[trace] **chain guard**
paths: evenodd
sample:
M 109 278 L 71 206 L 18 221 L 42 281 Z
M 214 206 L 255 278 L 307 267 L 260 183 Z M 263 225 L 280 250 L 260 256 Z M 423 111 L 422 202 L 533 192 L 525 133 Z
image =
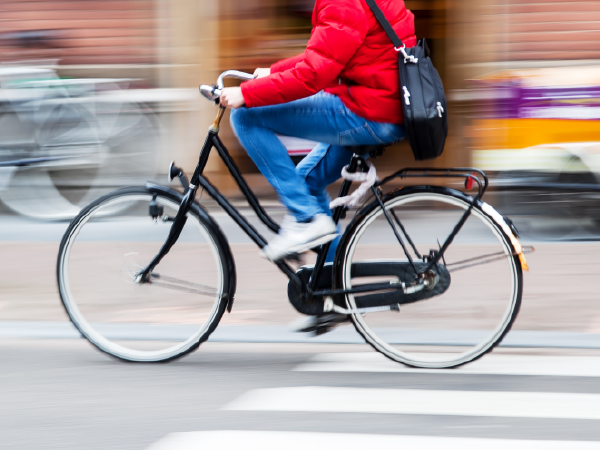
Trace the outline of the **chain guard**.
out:
M 410 294 L 405 294 L 400 290 L 394 290 L 362 294 L 355 294 L 356 307 L 361 308 L 365 307 L 386 306 L 394 304 L 407 304 L 431 298 L 441 294 L 447 290 L 450 285 L 451 280 L 450 275 L 445 266 L 441 264 L 438 264 L 432 268 L 433 275 L 437 275 L 436 282 L 432 288 L 423 290 Z M 358 263 L 352 266 L 352 278 L 383 276 L 397 277 L 400 282 L 411 283 L 415 281 L 415 274 L 413 269 L 409 262 L 403 262 L 385 261 L 379 262 L 375 261 L 366 263 Z M 424 272 L 429 263 L 428 262 L 413 262 L 419 272 Z
M 431 289 L 426 289 L 410 294 L 405 294 L 400 290 L 384 291 L 355 295 L 356 307 L 361 308 L 365 307 L 386 306 L 397 304 L 408 304 L 434 297 L 441 294 L 447 290 L 451 282 L 450 274 L 444 265 L 438 263 L 432 270 L 437 281 Z M 385 277 L 407 283 L 413 283 L 415 279 L 415 273 L 410 263 L 406 261 L 368 261 L 353 264 L 351 276 L 355 278 L 366 277 Z M 291 303 L 298 312 L 309 315 L 316 315 L 323 314 L 323 298 L 314 298 L 309 302 L 302 298 L 302 293 L 299 287 L 290 281 L 288 285 L 288 297 Z M 316 288 L 320 290 L 331 288 L 332 272 L 332 264 L 328 263 L 323 267 Z M 306 286 L 313 271 L 313 266 L 304 266 L 296 273 L 301 282 Z M 413 263 L 419 272 L 423 272 L 429 263 L 417 261 Z M 339 300 L 344 301 L 342 296 Z

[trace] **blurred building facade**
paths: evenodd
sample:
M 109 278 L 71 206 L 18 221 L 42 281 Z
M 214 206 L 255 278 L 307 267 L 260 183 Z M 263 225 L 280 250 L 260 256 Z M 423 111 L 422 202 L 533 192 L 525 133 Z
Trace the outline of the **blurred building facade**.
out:
M 0 0 L 0 61 L 28 58 L 60 58 L 60 75 L 91 77 L 103 76 L 126 77 L 146 80 L 142 87 L 188 89 L 189 101 L 171 103 L 163 107 L 168 136 L 163 143 L 164 160 L 175 159 L 190 167 L 194 164 L 205 130 L 214 112 L 214 106 L 193 96 L 198 84 L 213 82 L 220 71 L 233 68 L 249 71 L 302 52 L 311 30 L 310 18 L 314 0 L 77 0 Z M 555 76 L 563 79 L 576 70 L 593 70 L 600 47 L 600 3 L 594 1 L 488 0 L 406 0 L 406 6 L 415 13 L 417 36 L 428 39 L 436 66 L 441 74 L 450 97 L 451 130 L 445 155 L 424 165 L 444 166 L 470 164 L 475 150 L 511 148 L 558 139 L 578 140 L 576 131 L 586 130 L 585 140 L 593 138 L 598 131 L 597 122 L 579 123 L 572 131 L 544 122 L 529 122 L 523 117 L 506 117 L 494 94 L 490 94 L 490 81 L 496 91 L 501 78 L 515 84 L 517 79 L 537 76 L 535 71 L 547 68 L 565 68 Z M 415 165 L 407 144 L 403 142 L 383 157 L 383 166 L 392 169 L 402 165 Z M 224 129 L 223 136 L 244 169 L 250 172 L 254 168 L 229 131 Z M 566 130 L 562 136 L 547 136 L 547 131 Z M 224 168 L 214 161 L 210 168 L 219 174 Z M 533 133 L 540 138 L 520 141 Z M 534 71 L 516 73 L 516 69 Z M 481 82 L 488 82 L 483 90 Z
M 464 134 L 468 136 L 473 163 L 488 170 L 560 170 L 567 160 L 581 157 L 582 146 L 576 143 L 600 141 L 600 101 L 599 97 L 600 77 L 600 3 L 593 1 L 554 1 L 522 0 L 472 2 L 472 9 L 465 12 L 469 25 L 461 31 L 471 31 L 461 39 L 468 43 L 470 33 L 474 41 L 464 45 L 460 57 L 461 69 L 457 73 L 463 81 L 454 98 L 464 105 L 468 105 L 470 119 Z M 548 145 L 558 146 L 562 149 L 559 153 L 519 151 L 523 149 Z M 554 155 L 558 157 L 552 165 L 547 163 Z M 588 167 L 584 170 L 596 171 L 600 168 Z M 533 161 L 531 154 L 537 154 Z
M 157 45 L 157 3 L 152 0 L 93 1 L 75 1 L 71 0 L 41 1 L 0 0 L 2 40 L 0 46 L 0 60 L 7 61 L 29 57 L 60 58 L 65 65 L 134 64 L 152 64 L 158 62 Z

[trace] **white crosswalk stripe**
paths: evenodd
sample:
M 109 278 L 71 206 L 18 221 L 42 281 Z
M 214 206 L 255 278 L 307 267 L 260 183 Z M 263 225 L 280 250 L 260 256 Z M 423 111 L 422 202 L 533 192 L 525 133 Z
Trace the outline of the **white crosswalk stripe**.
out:
M 584 420 L 592 426 L 600 420 L 600 394 L 589 393 L 478 391 L 467 390 L 417 389 L 322 386 L 297 386 L 256 389 L 246 392 L 222 407 L 221 411 L 236 411 L 318 413 L 399 414 L 419 416 L 451 416 L 460 421 L 457 426 L 445 427 L 456 429 L 507 427 L 511 425 L 481 422 L 481 418 L 488 420 Z M 170 434 L 152 445 L 149 450 L 235 449 L 288 450 L 315 448 L 354 450 L 372 448 L 380 450 L 396 449 L 419 450 L 506 450 L 600 450 L 600 441 L 534 440 L 507 439 L 493 432 L 494 438 L 397 435 L 281 431 L 230 431 L 220 430 Z M 575 377 L 600 377 L 600 357 L 577 357 L 494 354 L 459 368 L 442 370 L 413 369 L 394 362 L 377 353 L 325 353 L 316 355 L 291 370 L 299 372 L 358 372 L 452 374 Z
M 380 389 L 306 386 L 302 387 L 270 388 L 249 391 L 224 407 L 226 410 L 277 411 L 345 412 L 364 413 L 472 416 L 569 419 L 591 419 L 600 420 L 600 394 L 587 394 L 523 392 L 457 391 L 402 389 Z
M 600 450 L 600 442 L 566 441 L 500 440 L 475 438 L 435 437 L 389 435 L 344 434 L 332 433 L 249 431 L 205 431 L 203 432 L 173 433 L 150 446 L 147 450 L 191 450 L 208 449 L 231 450 L 304 450 L 308 449 L 347 450 L 365 450 L 369 449 L 386 450 L 404 449 L 409 450 L 507 450 Z
M 370 352 L 368 353 L 324 353 L 314 356 L 306 363 L 297 366 L 294 370 L 299 371 L 338 372 L 383 372 L 428 373 L 441 374 L 445 373 L 458 374 L 470 374 L 552 376 L 592 377 L 600 377 L 600 357 L 509 355 L 491 354 L 465 365 L 452 369 L 433 370 L 411 368 L 388 359 L 379 353 Z

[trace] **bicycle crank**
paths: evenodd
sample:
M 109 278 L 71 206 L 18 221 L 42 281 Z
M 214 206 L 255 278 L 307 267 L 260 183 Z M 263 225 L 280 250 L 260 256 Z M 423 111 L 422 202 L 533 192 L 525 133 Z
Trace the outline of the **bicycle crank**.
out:
M 340 306 L 336 305 L 331 297 L 326 297 L 324 302 L 323 309 L 324 313 L 331 312 L 335 312 L 341 314 L 365 314 L 369 313 L 391 311 L 389 310 L 400 312 L 400 304 L 397 303 L 390 305 L 374 307 L 354 308 L 344 308 Z

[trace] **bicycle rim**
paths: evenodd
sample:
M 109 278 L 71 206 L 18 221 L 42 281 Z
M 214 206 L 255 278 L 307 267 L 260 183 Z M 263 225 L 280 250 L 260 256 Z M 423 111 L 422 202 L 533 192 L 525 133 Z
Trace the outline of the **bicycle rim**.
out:
M 476 206 L 445 254 L 441 265 L 449 272 L 450 280 L 442 293 L 413 303 L 400 304 L 400 311 L 390 311 L 367 314 L 354 314 L 352 317 L 357 330 L 374 348 L 393 360 L 415 367 L 432 368 L 454 367 L 476 359 L 490 350 L 498 343 L 509 329 L 519 309 L 522 289 L 522 272 L 509 240 L 491 218 Z M 354 225 L 353 234 L 343 249 L 345 257 L 342 268 L 344 290 L 367 282 L 391 280 L 410 282 L 414 277 L 414 271 L 380 207 L 375 207 Z M 420 255 L 425 256 L 439 249 L 469 206 L 467 198 L 448 189 L 436 188 L 427 193 L 409 189 L 400 192 L 385 202 L 386 209 L 393 221 L 392 212 L 397 216 Z M 351 271 L 352 264 L 391 261 L 406 272 L 403 276 L 353 277 Z M 346 295 L 347 306 L 351 308 L 366 306 L 369 300 L 364 294 Z M 419 269 L 425 266 L 415 253 L 399 226 L 394 224 Z M 401 303 L 401 293 L 391 295 Z
M 154 195 L 142 188 L 133 188 L 104 197 L 87 208 L 75 219 L 61 245 L 58 264 L 58 282 L 63 303 L 72 321 L 86 338 L 101 350 L 121 359 L 140 362 L 163 361 L 178 357 L 196 348 L 217 325 L 224 311 L 227 274 L 219 246 L 209 226 L 192 210 L 187 214 L 187 221 L 178 241 L 155 269 L 150 283 L 136 284 L 136 274 L 151 261 L 163 244 L 169 232 L 172 222 L 156 221 L 149 216 L 148 209 Z M 159 195 L 155 202 L 164 208 L 164 214 L 174 218 L 179 206 L 177 199 Z M 103 213 L 104 208 L 122 211 L 117 215 L 107 217 Z

